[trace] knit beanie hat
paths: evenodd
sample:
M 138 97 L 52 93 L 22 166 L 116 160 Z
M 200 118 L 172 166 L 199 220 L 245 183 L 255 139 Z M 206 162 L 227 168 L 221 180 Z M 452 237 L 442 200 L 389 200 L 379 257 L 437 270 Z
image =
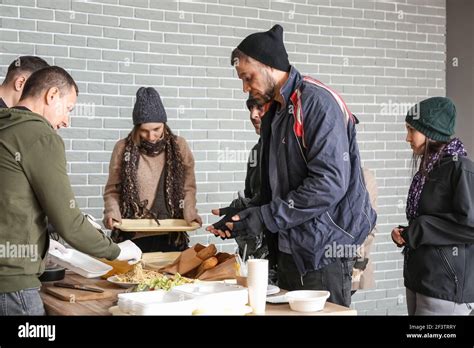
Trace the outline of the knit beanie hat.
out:
M 155 89 L 150 87 L 146 88 L 142 87 L 137 90 L 136 96 L 136 100 L 133 111 L 133 125 L 139 125 L 145 123 L 167 123 L 167 115 L 163 105 L 159 93 Z
M 448 142 L 454 133 L 455 126 L 456 110 L 454 103 L 449 98 L 443 97 L 433 97 L 422 101 L 418 104 L 412 107 L 408 112 L 405 121 L 417 130 L 432 140 L 443 142 Z
M 283 38 L 283 28 L 277 24 L 268 31 L 255 33 L 251 34 L 242 41 L 237 48 L 245 54 L 268 66 L 272 67 L 279 70 L 287 72 L 290 71 L 290 65 L 287 52 L 284 45 Z

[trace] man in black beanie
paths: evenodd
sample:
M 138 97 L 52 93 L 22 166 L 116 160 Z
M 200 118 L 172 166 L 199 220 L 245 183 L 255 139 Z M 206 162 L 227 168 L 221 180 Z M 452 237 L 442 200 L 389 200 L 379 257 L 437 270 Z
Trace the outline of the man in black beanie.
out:
M 260 202 L 236 215 L 225 226 L 217 229 L 213 225 L 208 229 L 217 236 L 228 238 L 255 234 L 264 230 L 277 241 L 276 248 L 270 251 L 278 259 L 278 285 L 287 290 L 311 289 L 316 290 L 329 290 L 329 302 L 350 306 L 352 268 L 357 252 L 376 222 L 376 214 L 372 207 L 363 179 L 355 129 L 355 119 L 340 96 L 322 83 L 309 77 L 302 76 L 294 66 L 290 65 L 283 41 L 283 27 L 276 25 L 268 31 L 252 34 L 243 40 L 231 54 L 231 62 L 243 83 L 243 91 L 252 95 L 260 106 L 270 106 L 261 123 L 262 154 L 260 158 L 261 178 Z

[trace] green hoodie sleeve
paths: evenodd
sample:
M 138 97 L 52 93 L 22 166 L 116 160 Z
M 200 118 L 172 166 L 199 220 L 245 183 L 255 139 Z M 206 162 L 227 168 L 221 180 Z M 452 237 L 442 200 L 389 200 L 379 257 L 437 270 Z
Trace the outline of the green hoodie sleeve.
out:
M 51 223 L 62 238 L 74 248 L 87 254 L 97 257 L 102 257 L 112 260 L 117 258 L 121 249 L 108 237 L 97 231 L 87 220 L 77 206 L 67 173 L 64 142 L 58 134 L 49 134 L 43 136 L 33 144 L 23 156 L 22 164 L 25 173 L 40 205 Z

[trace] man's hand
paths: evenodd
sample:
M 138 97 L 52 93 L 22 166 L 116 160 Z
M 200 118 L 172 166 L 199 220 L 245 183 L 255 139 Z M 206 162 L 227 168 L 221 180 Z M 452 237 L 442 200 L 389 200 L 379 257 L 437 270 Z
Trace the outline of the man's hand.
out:
M 118 245 L 120 249 L 120 253 L 118 257 L 117 256 L 117 260 L 124 261 L 128 261 L 129 264 L 134 264 L 141 260 L 142 255 L 142 251 L 141 250 L 136 244 L 129 240 L 120 243 L 118 243 Z
M 402 238 L 401 233 L 403 230 L 403 228 L 397 227 L 392 230 L 391 235 L 392 239 L 397 246 L 398 248 L 403 247 L 406 243 L 404 239 Z
M 252 207 L 247 209 L 232 217 L 232 222 L 227 222 L 226 225 L 233 235 L 239 234 L 240 235 L 246 235 L 254 237 L 260 233 L 265 227 L 260 207 Z
M 114 228 L 114 226 L 113 226 L 116 222 L 120 223 L 121 221 L 114 219 L 111 217 L 105 219 L 105 224 L 104 224 L 107 229 L 113 230 Z
M 202 226 L 202 219 L 198 214 L 196 217 L 192 222 L 196 222 L 197 223 L 201 226 Z
M 227 229 L 226 222 L 232 221 L 232 217 L 236 214 L 243 210 L 244 208 L 225 207 L 220 209 L 214 209 L 211 211 L 213 215 L 219 216 L 226 215 L 222 219 L 212 225 L 211 225 L 206 228 L 207 231 L 213 233 L 217 237 L 221 237 L 221 239 L 232 238 L 236 237 Z

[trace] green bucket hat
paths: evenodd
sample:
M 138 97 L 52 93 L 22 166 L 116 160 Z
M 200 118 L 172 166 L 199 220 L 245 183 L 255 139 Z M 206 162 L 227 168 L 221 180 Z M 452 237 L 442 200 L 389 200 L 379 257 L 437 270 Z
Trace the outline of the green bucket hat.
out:
M 443 97 L 433 97 L 422 101 L 411 108 L 408 112 L 405 121 L 414 128 L 432 140 L 443 142 L 448 142 L 454 134 L 456 113 L 456 109 L 454 103 L 449 98 Z

